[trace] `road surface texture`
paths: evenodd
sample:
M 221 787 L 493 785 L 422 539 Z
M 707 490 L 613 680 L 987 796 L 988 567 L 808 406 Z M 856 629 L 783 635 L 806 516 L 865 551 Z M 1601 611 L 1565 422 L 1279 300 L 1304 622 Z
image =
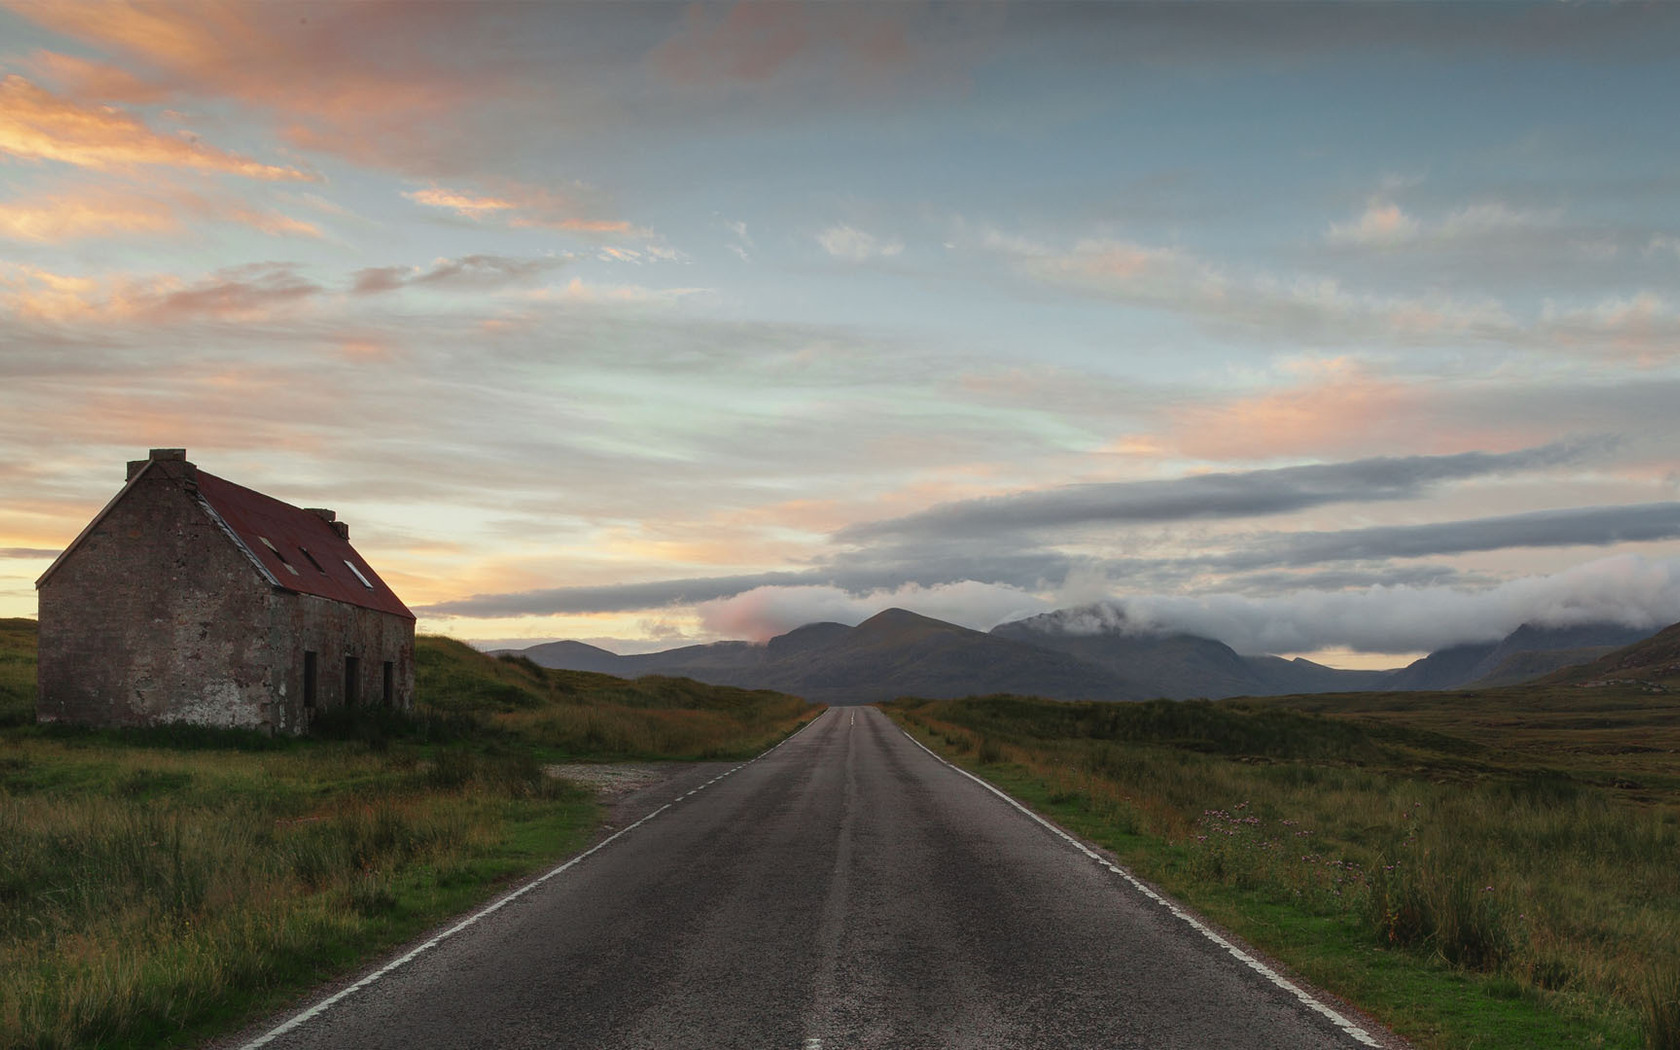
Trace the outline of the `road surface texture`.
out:
M 1011 802 L 926 752 L 872 708 L 833 708 L 782 746 L 654 812 L 523 894 L 327 1004 L 249 1032 L 236 1045 L 282 1048 L 494 1048 L 836 1050 L 943 1048 L 1283 1048 L 1301 1050 L 1399 1044 L 1326 1008 L 1234 951 Z M 666 793 L 689 792 L 698 776 Z

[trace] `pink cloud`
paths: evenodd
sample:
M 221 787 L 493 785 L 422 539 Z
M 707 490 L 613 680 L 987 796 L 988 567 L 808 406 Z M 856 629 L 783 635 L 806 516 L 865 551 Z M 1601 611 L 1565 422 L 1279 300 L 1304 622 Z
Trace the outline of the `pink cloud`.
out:
M 306 14 L 294 5 L 210 2 L 187 5 L 139 5 L 116 0 L 56 0 L 50 5 L 11 3 L 20 15 L 115 56 L 110 63 L 47 52 L 35 55 L 31 64 L 79 99 L 136 104 L 195 98 L 238 101 L 274 113 L 283 136 L 295 145 L 332 152 L 356 161 L 431 173 L 460 169 L 472 155 L 461 143 L 476 130 L 460 119 L 476 107 L 499 99 L 535 97 L 540 68 L 531 52 L 520 58 L 506 50 L 506 41 L 486 40 L 486 25 L 471 5 L 376 3 L 311 5 Z M 500 47 L 495 64 L 480 63 L 486 47 Z
M 1463 425 L 1445 425 L 1434 408 L 1439 395 L 1419 385 L 1384 377 L 1347 358 L 1301 362 L 1294 368 L 1300 379 L 1293 385 L 1232 398 L 1183 404 L 1170 412 L 1165 443 L 1185 456 L 1220 462 L 1260 461 L 1293 457 L 1334 457 L 1406 448 L 1415 451 L 1449 452 L 1465 447 L 1502 447 L 1514 443 L 1515 434 L 1473 433 Z
M 152 130 L 135 117 L 112 106 L 89 106 L 54 94 L 19 76 L 9 75 L 0 80 L 0 152 L 24 159 L 54 161 L 97 170 L 126 170 L 141 166 L 157 165 L 233 174 L 264 180 L 310 180 L 316 176 L 294 168 L 266 164 L 183 137 L 165 135 Z

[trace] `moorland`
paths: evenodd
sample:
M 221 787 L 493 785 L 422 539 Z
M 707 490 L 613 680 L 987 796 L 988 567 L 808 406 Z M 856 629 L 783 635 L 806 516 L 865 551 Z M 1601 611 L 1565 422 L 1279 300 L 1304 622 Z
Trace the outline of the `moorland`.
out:
M 1132 704 L 1058 703 L 1010 695 L 935 701 L 902 699 L 883 706 L 915 738 L 1032 804 L 1316 983 L 1367 1009 L 1423 1047 L 1680 1047 L 1680 663 L 1680 629 L 1671 628 L 1640 646 L 1527 686 L 1432 693 L 1335 694 Z
M 180 1047 L 233 1027 L 472 906 L 587 840 L 602 818 L 592 792 L 549 774 L 547 765 L 575 761 L 745 758 L 774 743 L 820 710 L 794 697 L 654 678 L 628 682 L 602 675 L 546 670 L 519 659 L 495 660 L 451 639 L 421 636 L 416 645 L 418 707 L 412 715 L 373 711 L 324 721 L 313 738 L 300 740 L 186 727 L 107 731 L 34 725 L 35 622 L 0 620 L 0 1048 Z

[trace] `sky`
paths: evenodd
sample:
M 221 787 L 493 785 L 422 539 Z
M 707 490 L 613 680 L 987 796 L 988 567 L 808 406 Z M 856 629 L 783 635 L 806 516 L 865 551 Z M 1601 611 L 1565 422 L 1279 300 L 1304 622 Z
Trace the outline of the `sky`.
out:
M 1595 4 L 867 4 L 135 3 L 0 0 L 0 616 L 34 615 L 34 581 L 152 447 L 184 447 L 200 468 L 299 505 L 334 507 L 360 550 L 433 632 L 496 645 L 576 637 L 625 653 L 728 638 L 761 640 L 813 619 L 853 623 L 893 605 L 981 628 L 1059 607 L 1105 602 L 1129 623 L 1198 631 L 1248 652 L 1303 654 L 1340 666 L 1392 666 L 1441 645 L 1496 638 L 1524 622 L 1665 625 L 1680 609 L 1680 128 L 1666 110 L 1680 92 L 1680 6 Z

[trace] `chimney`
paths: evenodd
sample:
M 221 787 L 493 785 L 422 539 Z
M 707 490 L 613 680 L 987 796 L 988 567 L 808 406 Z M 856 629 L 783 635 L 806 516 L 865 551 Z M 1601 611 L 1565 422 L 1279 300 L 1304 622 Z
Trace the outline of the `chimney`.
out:
M 127 480 L 131 481 L 151 462 L 180 462 L 184 469 L 184 478 L 190 484 L 196 484 L 196 467 L 186 460 L 186 450 L 182 448 L 156 448 L 149 451 L 147 460 L 131 461 L 127 463 Z
M 335 533 L 342 539 L 348 540 L 348 523 L 337 521 L 335 511 L 324 508 L 304 508 L 307 512 L 315 515 L 332 526 Z

